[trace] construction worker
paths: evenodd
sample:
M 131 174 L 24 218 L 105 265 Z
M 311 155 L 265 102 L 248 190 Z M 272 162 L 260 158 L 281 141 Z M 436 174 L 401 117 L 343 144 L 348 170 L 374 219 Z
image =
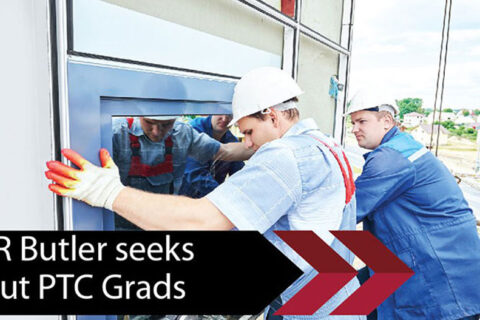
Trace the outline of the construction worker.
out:
M 180 121 L 176 121 L 177 116 L 148 116 L 135 118 L 116 118 L 113 122 L 113 158 L 119 169 L 121 181 L 124 185 L 145 191 L 164 194 L 178 194 L 181 186 L 187 160 L 189 156 L 197 160 L 199 165 L 221 157 L 221 143 L 204 134 L 200 134 L 190 126 Z M 115 215 L 115 230 L 137 230 L 138 228 L 121 216 Z M 239 151 L 238 159 L 245 159 L 249 157 L 251 152 L 237 144 Z
M 94 166 L 72 150 L 64 150 L 63 154 L 82 169 L 77 170 L 55 161 L 48 162 L 46 177 L 57 182 L 48 187 L 55 193 L 84 201 L 94 206 L 105 207 L 116 212 L 144 229 L 169 230 L 230 230 L 235 227 L 240 230 L 256 230 L 260 232 L 304 271 L 303 275 L 292 284 L 265 312 L 267 319 L 271 318 L 274 312 L 318 273 L 275 235 L 274 230 L 312 230 L 327 243 L 331 245 L 346 261 L 352 262 L 354 256 L 332 236 L 329 230 L 355 229 L 355 200 L 352 174 L 342 150 L 334 141 L 320 132 L 312 118 L 300 121 L 296 101 L 302 91 L 293 79 L 284 71 L 269 66 L 253 70 L 242 77 L 235 88 L 232 105 L 233 117 L 232 124 L 237 123 L 245 138 L 245 145 L 256 152 L 244 167 L 206 196 L 198 199 L 148 193 L 126 187 L 121 182 L 115 165 L 104 148 L 100 152 L 102 167 Z M 354 278 L 310 318 L 323 319 L 360 285 Z M 344 319 L 364 319 L 359 316 L 345 316 Z M 295 316 L 285 316 L 284 319 L 295 319 Z
M 232 175 L 243 167 L 244 163 L 240 161 L 236 162 L 215 160 L 211 160 L 203 163 L 193 158 L 189 157 L 186 163 L 182 186 L 179 194 L 194 198 L 200 198 L 206 195 L 216 188 L 221 183 L 223 183 L 227 175 Z M 194 129 L 201 133 L 205 133 L 221 143 L 238 142 L 238 140 L 230 131 L 228 126 L 233 116 L 231 115 L 213 115 L 206 117 L 201 117 L 193 119 L 189 123 Z
M 377 102 L 364 98 L 358 100 L 354 98 L 347 113 L 351 118 L 354 133 L 359 146 L 373 151 L 364 155 L 365 161 L 362 174 L 356 179 L 357 221 L 363 222 L 364 228 L 373 234 L 416 273 L 377 308 L 378 319 L 478 319 L 476 315 L 480 314 L 480 240 L 476 231 L 474 216 L 454 178 L 443 164 L 421 144 L 415 140 L 408 133 L 402 132 L 396 127 L 394 117 L 398 112 L 397 104 L 384 101 Z

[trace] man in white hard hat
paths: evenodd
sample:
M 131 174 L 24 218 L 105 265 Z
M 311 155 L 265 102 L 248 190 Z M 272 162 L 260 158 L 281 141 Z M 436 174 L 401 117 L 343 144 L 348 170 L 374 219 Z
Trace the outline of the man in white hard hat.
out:
M 378 319 L 477 319 L 480 312 L 480 240 L 477 234 L 474 216 L 454 178 L 445 166 L 421 144 L 413 139 L 408 133 L 401 132 L 395 125 L 394 117 L 398 110 L 397 106 L 391 103 L 358 101 L 354 99 L 347 113 L 351 118 L 354 133 L 359 146 L 373 151 L 364 155 L 365 161 L 362 173 L 356 181 L 357 222 L 363 221 L 364 228 L 373 234 L 414 271 L 415 275 L 408 280 L 377 308 Z
M 258 230 L 304 271 L 303 275 L 273 303 L 266 314 L 269 319 L 275 310 L 290 298 L 316 275 L 316 271 L 275 235 L 273 230 L 312 230 L 339 253 L 347 261 L 352 262 L 354 256 L 334 238 L 328 230 L 355 229 L 355 202 L 353 180 L 349 166 L 341 148 L 331 139 L 320 132 L 313 119 L 300 120 L 295 98 L 303 92 L 286 72 L 275 68 L 265 67 L 250 71 L 240 80 L 235 88 L 232 105 L 233 117 L 232 123 L 237 123 L 245 138 L 245 145 L 256 152 L 243 168 L 205 197 L 196 200 L 184 197 L 151 194 L 125 187 L 121 183 L 115 166 L 104 149 L 100 152 L 103 168 L 94 166 L 70 150 L 63 151 L 65 156 L 81 167 L 83 171 L 73 173 L 76 181 L 64 181 L 72 170 L 56 161 L 48 163 L 47 177 L 54 180 L 57 184 L 51 184 L 50 189 L 58 194 L 75 198 L 97 206 L 108 207 L 144 229 L 169 230 L 229 230 L 235 227 L 240 230 Z M 314 319 L 323 319 L 351 293 L 359 286 L 355 278 L 339 291 L 332 299 L 309 318 Z M 344 319 L 363 319 L 357 316 L 345 316 Z M 93 171 L 85 179 L 85 171 Z M 295 316 L 285 316 L 284 319 L 295 319 Z
M 189 125 L 177 120 L 178 116 L 147 116 L 143 117 L 115 118 L 113 122 L 113 158 L 118 167 L 122 184 L 141 190 L 161 194 L 177 194 L 182 184 L 187 158 L 191 157 L 202 163 L 226 156 L 228 147 L 204 134 L 200 134 Z M 137 227 L 119 215 L 115 215 L 115 230 L 138 230 Z M 248 158 L 251 153 L 239 144 L 236 148 L 240 150 L 238 157 L 243 159 Z

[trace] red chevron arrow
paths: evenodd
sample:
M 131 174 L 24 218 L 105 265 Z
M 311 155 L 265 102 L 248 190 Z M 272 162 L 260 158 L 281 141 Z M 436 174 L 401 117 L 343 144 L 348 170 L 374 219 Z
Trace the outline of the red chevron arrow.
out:
M 275 315 L 311 315 L 315 312 L 344 286 L 357 275 L 357 271 L 353 268 L 344 260 L 328 245 L 322 240 L 312 231 L 275 231 L 276 234 L 301 256 L 314 268 L 320 273 L 308 283 L 276 312 Z
M 369 267 L 376 273 L 331 313 L 331 315 L 368 315 L 406 281 L 415 273 L 407 266 L 376 238 L 369 231 L 331 231 L 334 236 L 338 239 Z

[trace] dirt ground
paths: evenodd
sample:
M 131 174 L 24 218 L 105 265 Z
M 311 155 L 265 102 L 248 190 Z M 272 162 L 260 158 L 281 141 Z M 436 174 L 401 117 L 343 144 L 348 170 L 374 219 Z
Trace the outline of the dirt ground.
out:
M 439 146 L 438 151 L 438 157 L 449 169 L 453 174 L 461 176 L 471 176 L 475 175 L 475 170 L 477 159 L 477 147 L 476 143 L 469 140 L 456 137 L 450 137 L 446 146 Z
M 477 145 L 475 142 L 468 139 L 457 137 L 450 137 L 448 140 L 446 145 L 439 146 L 438 151 L 438 157 L 447 167 L 453 174 L 462 177 L 467 176 L 477 178 L 480 185 L 480 174 L 475 174 L 475 170 L 477 159 Z M 357 144 L 356 140 L 353 134 L 348 130 L 345 142 L 346 145 L 356 146 Z M 431 152 L 435 153 L 435 146 Z

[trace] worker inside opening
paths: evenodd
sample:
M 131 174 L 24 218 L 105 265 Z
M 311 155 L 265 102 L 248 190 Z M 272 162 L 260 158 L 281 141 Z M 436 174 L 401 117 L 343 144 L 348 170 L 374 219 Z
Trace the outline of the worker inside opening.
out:
M 232 123 L 237 123 L 245 138 L 245 146 L 256 152 L 244 167 L 206 196 L 198 199 L 181 196 L 154 194 L 123 186 L 117 167 L 105 149 L 100 150 L 101 168 L 93 165 L 72 150 L 63 150 L 63 155 L 79 166 L 80 170 L 69 167 L 57 161 L 48 161 L 46 176 L 54 181 L 49 187 L 53 192 L 112 210 L 144 229 L 155 230 L 230 230 L 234 227 L 240 230 L 256 230 L 260 232 L 305 272 L 265 310 L 266 317 L 271 318 L 273 313 L 316 275 L 316 271 L 275 235 L 274 230 L 312 230 L 336 251 L 345 260 L 352 263 L 353 255 L 333 237 L 329 230 L 355 230 L 355 203 L 353 179 L 349 165 L 341 147 L 319 130 L 313 119 L 300 120 L 297 105 L 297 97 L 303 92 L 289 74 L 276 68 L 264 67 L 253 70 L 242 77 L 235 88 L 232 105 L 233 117 Z M 354 279 L 345 286 L 325 305 L 313 314 L 312 319 L 323 319 L 359 286 L 358 281 Z M 364 319 L 360 316 L 346 316 L 342 319 Z M 285 316 L 284 319 L 295 319 L 295 316 Z
M 178 194 L 182 183 L 196 183 L 196 189 L 206 193 L 214 189 L 213 182 L 208 167 L 204 173 L 198 167 L 204 167 L 214 162 L 224 164 L 223 166 L 228 168 L 234 165 L 240 168 L 243 164 L 242 160 L 248 159 L 253 152 L 242 145 L 233 136 L 226 139 L 216 140 L 206 133 L 199 132 L 190 125 L 180 121 L 178 116 L 146 116 L 142 117 L 115 117 L 112 122 L 113 152 L 113 158 L 119 169 L 121 181 L 124 185 L 141 190 L 161 194 Z M 115 230 L 138 230 L 138 228 L 121 216 L 115 215 Z M 189 157 L 196 163 L 188 165 L 188 172 L 190 179 L 184 179 L 185 168 Z M 201 185 L 206 182 L 210 182 L 209 191 Z M 196 171 L 192 173 L 194 165 L 198 165 Z M 222 129 L 228 129 L 228 121 Z M 191 189 L 184 185 L 185 192 Z M 236 160 L 230 164 L 228 160 Z
M 232 175 L 244 167 L 244 162 L 240 161 L 232 161 L 210 160 L 206 162 L 201 162 L 190 156 L 187 160 L 181 189 L 179 194 L 194 198 L 200 198 L 207 195 L 212 191 L 220 184 L 224 182 L 227 177 Z M 231 114 L 225 114 L 223 115 L 212 115 L 205 117 L 198 117 L 188 122 L 192 127 L 200 133 L 204 133 L 222 143 L 239 142 L 238 138 L 229 130 L 231 120 L 233 119 Z

